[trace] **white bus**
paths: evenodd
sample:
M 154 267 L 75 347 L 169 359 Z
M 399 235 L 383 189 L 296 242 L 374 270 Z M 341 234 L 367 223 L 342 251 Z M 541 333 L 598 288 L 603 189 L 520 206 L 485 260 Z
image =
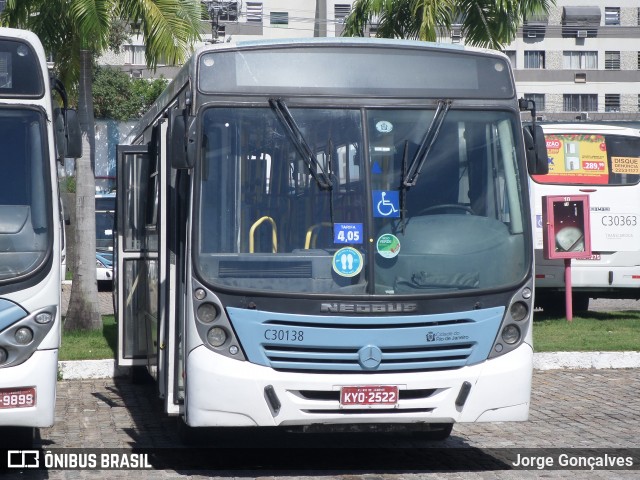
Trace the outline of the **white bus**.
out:
M 64 155 L 77 156 L 78 132 L 74 129 L 75 142 L 69 142 L 66 126 L 75 112 L 52 108 L 52 88 L 59 89 L 59 83 L 51 86 L 43 47 L 34 33 L 0 27 L 0 162 L 2 169 L 0 180 L 0 435 L 9 447 L 27 444 L 33 439 L 36 427 L 52 426 L 54 419 L 58 354 L 61 327 L 60 308 L 61 282 L 61 217 L 57 178 L 56 157 L 62 159 Z
M 114 191 L 109 193 L 96 194 L 95 199 L 96 231 L 96 251 L 104 253 L 112 253 L 114 245 L 115 215 L 116 195 Z
M 536 222 L 536 304 L 552 312 L 565 311 L 564 285 L 564 265 L 562 261 L 544 260 L 542 252 L 542 197 L 548 195 L 588 195 L 590 204 L 591 245 L 592 255 L 583 259 L 573 259 L 571 263 L 571 275 L 574 311 L 584 311 L 588 309 L 590 298 L 640 298 L 640 129 L 614 125 L 581 123 L 577 124 L 543 124 L 549 157 L 549 174 L 542 176 L 533 175 L 532 190 L 535 194 Z
M 528 419 L 532 368 L 533 237 L 525 151 L 530 151 L 530 173 L 547 168 L 542 130 L 522 130 L 512 73 L 507 58 L 500 53 L 418 42 L 365 39 L 304 40 L 215 44 L 197 51 L 119 148 L 117 196 L 117 309 L 120 365 L 146 366 L 155 379 L 167 413 L 180 416 L 188 426 L 286 427 L 388 424 L 420 430 L 432 438 L 446 438 L 455 422 Z M 543 162 L 533 161 L 537 151 Z

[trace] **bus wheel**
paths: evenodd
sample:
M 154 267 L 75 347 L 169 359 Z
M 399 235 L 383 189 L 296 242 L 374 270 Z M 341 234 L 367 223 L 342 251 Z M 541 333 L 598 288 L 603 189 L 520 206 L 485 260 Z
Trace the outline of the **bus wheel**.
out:
M 566 302 L 564 292 L 560 293 L 546 293 L 536 298 L 536 306 L 542 308 L 545 314 L 550 315 L 556 315 L 563 316 L 566 312 Z M 584 312 L 588 311 L 590 299 L 587 293 L 573 293 L 572 300 L 572 309 L 574 313 Z
M 572 308 L 574 312 L 584 312 L 588 311 L 589 307 L 590 298 L 587 294 L 581 293 L 583 294 L 573 294 Z
M 29 449 L 33 448 L 36 433 L 36 429 L 33 427 L 2 427 L 0 430 L 0 448 L 13 449 Z
M 179 415 L 176 419 L 176 429 L 179 441 L 181 445 L 186 446 L 193 446 L 202 445 L 202 435 L 199 429 L 189 426 L 185 421 L 183 416 Z
M 453 423 L 444 423 L 440 424 L 428 424 L 423 427 L 425 428 L 414 429 L 411 434 L 418 439 L 422 440 L 433 441 L 443 441 L 447 439 L 450 435 L 453 427 Z

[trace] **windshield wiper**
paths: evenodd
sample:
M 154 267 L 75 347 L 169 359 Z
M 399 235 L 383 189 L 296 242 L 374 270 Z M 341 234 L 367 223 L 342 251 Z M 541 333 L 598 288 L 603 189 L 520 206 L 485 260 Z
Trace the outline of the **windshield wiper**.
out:
M 451 106 L 451 100 L 438 100 L 437 108 L 432 121 L 428 129 L 419 146 L 418 150 L 413 158 L 409 167 L 404 176 L 402 184 L 403 188 L 415 186 L 418 177 L 429 153 L 438 135 L 445 118 Z
M 269 99 L 269 103 L 299 153 L 307 165 L 310 173 L 321 189 L 332 189 L 333 185 L 331 180 L 324 170 L 306 141 L 301 131 L 290 112 L 284 100 L 280 99 Z

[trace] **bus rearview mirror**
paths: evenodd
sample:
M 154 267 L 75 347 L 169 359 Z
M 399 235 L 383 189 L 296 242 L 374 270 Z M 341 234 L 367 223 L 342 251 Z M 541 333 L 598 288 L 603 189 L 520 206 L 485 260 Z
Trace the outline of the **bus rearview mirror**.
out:
M 528 171 L 530 175 L 546 175 L 548 172 L 548 155 L 546 146 L 546 142 L 543 130 L 540 125 L 527 125 L 523 127 L 523 133 Z
M 54 121 L 53 123 L 55 139 L 56 151 L 56 159 L 61 162 L 63 162 L 66 155 L 66 144 L 65 123 L 63 110 L 59 108 L 55 108 L 53 113 Z
M 171 164 L 174 169 L 189 169 L 193 167 L 195 160 L 195 144 L 194 117 L 187 116 L 185 111 L 181 109 L 175 109 L 170 112 L 171 146 Z

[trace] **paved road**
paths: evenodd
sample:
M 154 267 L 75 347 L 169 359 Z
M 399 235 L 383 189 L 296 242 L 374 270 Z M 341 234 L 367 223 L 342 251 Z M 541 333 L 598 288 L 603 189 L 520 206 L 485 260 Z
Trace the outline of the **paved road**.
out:
M 426 478 L 465 479 L 558 477 L 570 478 L 638 478 L 639 470 L 585 472 L 513 470 L 511 463 L 515 458 L 515 449 L 530 449 L 536 455 L 566 453 L 573 455 L 577 448 L 602 449 L 639 447 L 640 443 L 640 381 L 637 370 L 558 370 L 534 372 L 531 418 L 528 422 L 456 425 L 451 437 L 443 443 L 433 443 L 406 435 L 275 434 L 263 431 L 225 432 L 206 430 L 196 439 L 209 449 L 177 449 L 183 446 L 177 421 L 164 415 L 152 385 L 134 385 L 127 379 L 108 379 L 59 382 L 56 425 L 39 431 L 39 443 L 43 449 L 72 448 L 153 448 L 150 463 L 164 470 L 142 471 L 102 471 L 78 470 L 25 471 L 23 476 L 9 476 L 4 478 L 47 478 L 56 479 L 101 478 L 109 479 L 130 478 L 142 479 L 171 478 L 235 477 L 338 478 L 345 480 L 409 480 Z M 194 470 L 194 466 L 208 466 L 209 470 Z M 188 458 L 186 466 L 178 463 Z
M 102 290 L 98 292 L 98 296 L 100 305 L 100 310 L 103 315 L 109 315 L 113 314 L 113 300 L 111 291 Z M 72 285 L 69 281 L 62 284 L 61 309 L 62 315 L 66 315 L 67 308 L 69 303 Z
M 640 300 L 622 299 L 591 299 L 590 302 L 589 309 L 593 311 L 612 311 L 635 310 L 640 310 Z

